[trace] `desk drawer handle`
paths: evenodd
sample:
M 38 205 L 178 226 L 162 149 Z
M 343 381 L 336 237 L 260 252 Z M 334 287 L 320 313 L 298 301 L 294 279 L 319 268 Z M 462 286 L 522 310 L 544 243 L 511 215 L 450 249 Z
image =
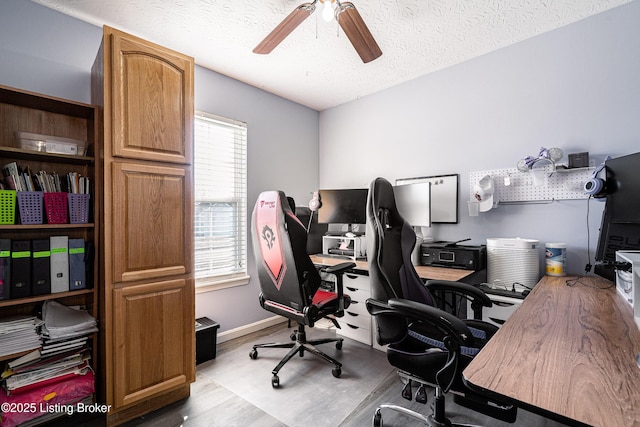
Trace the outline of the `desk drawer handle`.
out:
M 505 302 L 504 302 L 492 301 L 493 304 L 500 307 L 510 307 L 516 304 Z
M 358 278 L 358 276 L 356 275 L 345 274 L 346 277 L 350 279 L 353 279 L 354 280 Z
M 505 323 L 505 320 L 495 318 L 491 317 L 489 317 L 489 319 L 498 324 L 502 324 L 501 325 Z
M 348 290 L 352 292 L 356 292 L 358 290 L 357 288 L 347 287 Z
M 356 329 L 360 329 L 359 327 L 355 326 L 352 325 L 347 323 L 346 325 L 350 328 L 355 330 Z
M 348 314 L 354 317 L 360 316 L 359 315 L 359 314 L 351 312 L 352 311 L 347 311 L 347 315 Z

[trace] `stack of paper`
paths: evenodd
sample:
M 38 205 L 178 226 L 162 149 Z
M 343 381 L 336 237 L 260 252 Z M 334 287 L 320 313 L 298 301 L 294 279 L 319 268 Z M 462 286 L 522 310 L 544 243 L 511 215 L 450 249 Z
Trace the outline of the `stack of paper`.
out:
M 0 321 L 0 357 L 40 348 L 41 346 L 41 340 L 37 330 L 42 323 L 38 318 L 30 316 L 18 316 L 4 319 Z
M 51 384 L 74 377 L 76 375 L 84 375 L 89 368 L 87 361 L 91 358 L 85 346 L 83 349 L 69 351 L 46 357 L 37 350 L 22 357 L 8 363 L 8 367 L 2 374 L 2 378 L 6 378 L 4 384 L 4 388 L 9 395 L 25 392 L 44 385 Z
M 43 304 L 42 313 L 44 324 L 42 331 L 43 338 L 51 340 L 56 340 L 69 339 L 87 335 L 98 331 L 96 324 L 96 319 L 84 310 L 77 310 L 63 305 L 55 301 L 47 301 Z

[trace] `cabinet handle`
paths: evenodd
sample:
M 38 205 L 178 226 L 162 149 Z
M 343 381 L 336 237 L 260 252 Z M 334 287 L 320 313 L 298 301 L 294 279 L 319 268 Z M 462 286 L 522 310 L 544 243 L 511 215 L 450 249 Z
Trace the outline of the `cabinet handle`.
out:
M 359 329 L 359 327 L 351 325 L 347 323 L 346 325 L 352 329 Z
M 356 292 L 357 290 L 357 288 L 347 287 L 346 287 L 349 291 Z
M 502 324 L 501 325 L 505 323 L 505 320 L 495 318 L 491 317 L 488 318 L 498 324 Z
M 346 277 L 354 280 L 358 278 L 358 276 L 356 275 L 345 274 Z
M 360 316 L 359 315 L 359 314 L 348 311 L 346 313 L 354 317 Z

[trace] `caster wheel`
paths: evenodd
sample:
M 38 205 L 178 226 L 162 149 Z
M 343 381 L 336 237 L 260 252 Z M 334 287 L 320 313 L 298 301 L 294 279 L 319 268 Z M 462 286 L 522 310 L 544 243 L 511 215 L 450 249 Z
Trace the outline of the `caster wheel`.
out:
M 341 350 L 343 346 L 343 344 L 342 340 L 338 341 L 337 341 L 335 345 L 336 349 Z
M 428 399 L 424 385 L 420 385 L 416 393 L 415 398 L 416 402 L 423 403 L 421 404 L 426 404 L 428 400 Z
M 373 420 L 373 426 L 376 427 L 381 427 L 383 426 L 383 422 L 381 414 L 378 410 L 374 415 Z
M 411 383 L 409 380 L 403 389 L 401 394 L 404 399 L 411 401 L 412 399 L 412 392 Z
M 275 374 L 272 378 L 271 383 L 273 388 L 278 388 L 280 384 L 279 381 L 279 377 L 276 375 Z
M 341 368 L 337 367 L 332 370 L 333 377 L 339 378 L 341 376 L 341 372 L 342 374 Z
M 250 358 L 254 360 L 257 359 L 258 353 L 256 349 L 252 349 L 249 354 Z
M 296 334 L 294 331 L 292 334 L 291 332 L 290 338 L 292 341 L 296 341 Z

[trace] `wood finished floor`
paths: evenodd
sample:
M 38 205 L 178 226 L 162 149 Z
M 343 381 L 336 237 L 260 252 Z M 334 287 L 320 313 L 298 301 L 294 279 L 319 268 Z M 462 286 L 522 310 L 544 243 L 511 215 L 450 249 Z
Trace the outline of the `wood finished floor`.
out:
M 156 427 L 214 427 L 218 426 L 233 427 L 290 427 L 204 375 L 197 374 L 196 382 L 191 386 L 191 397 L 124 424 L 125 427 L 151 426 Z M 378 404 L 385 403 L 392 403 L 427 414 L 431 412 L 430 406 L 433 396 L 433 390 L 428 390 L 429 402 L 425 404 L 405 400 L 400 396 L 402 385 L 396 373 L 392 373 L 385 378 L 349 415 L 339 426 L 328 426 L 319 419 L 316 426 L 337 427 L 364 427 L 372 425 L 372 416 Z M 452 399 L 447 399 L 447 415 L 454 423 L 466 423 L 491 427 L 515 426 L 520 427 L 560 427 L 564 425 L 520 409 L 518 418 L 515 424 L 505 423 L 477 413 L 453 403 Z M 260 338 L 287 327 L 283 324 L 217 345 L 217 357 L 240 347 L 250 348 L 251 343 L 261 342 Z M 400 414 L 385 410 L 383 414 L 384 427 L 407 427 L 424 425 L 419 422 Z M 66 420 L 58 420 L 49 426 L 67 427 L 70 425 L 84 427 L 99 425 L 100 421 L 95 419 L 82 420 L 74 417 Z M 306 399 L 313 395 L 313 390 L 300 388 L 300 397 Z M 319 405 L 326 405 L 328 411 L 333 402 L 318 402 Z

